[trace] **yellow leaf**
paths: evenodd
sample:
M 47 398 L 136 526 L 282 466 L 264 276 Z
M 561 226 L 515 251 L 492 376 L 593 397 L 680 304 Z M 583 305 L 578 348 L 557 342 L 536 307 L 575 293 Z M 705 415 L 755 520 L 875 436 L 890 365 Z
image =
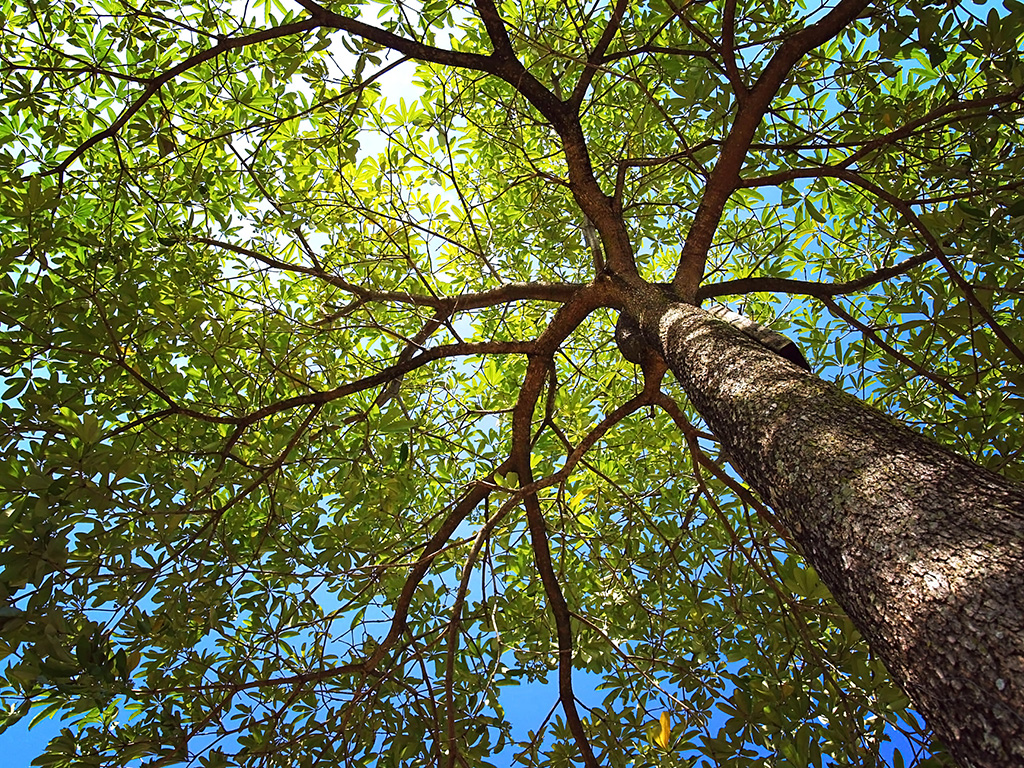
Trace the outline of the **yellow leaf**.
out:
M 655 738 L 655 742 L 664 749 L 668 749 L 670 740 L 671 730 L 671 722 L 667 712 L 662 712 L 660 719 L 660 729 Z

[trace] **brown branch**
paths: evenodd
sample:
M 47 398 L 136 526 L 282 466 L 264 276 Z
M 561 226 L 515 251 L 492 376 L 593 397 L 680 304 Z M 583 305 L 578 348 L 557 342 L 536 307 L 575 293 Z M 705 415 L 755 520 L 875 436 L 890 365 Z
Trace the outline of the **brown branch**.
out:
M 442 550 L 461 522 L 494 488 L 494 473 L 505 474 L 513 469 L 519 471 L 521 478 L 529 477 L 529 424 L 551 355 L 557 348 L 589 313 L 607 299 L 608 286 L 594 284 L 582 290 L 567 304 L 560 309 L 544 332 L 533 342 L 523 345 L 531 355 L 530 361 L 513 417 L 513 454 L 489 475 L 475 483 L 425 546 L 423 555 L 410 574 L 395 605 L 395 613 L 388 635 L 377 650 L 364 664 L 371 669 L 384 658 L 389 647 L 397 642 L 405 630 L 407 613 L 418 585 L 429 569 L 431 562 Z M 525 418 L 526 430 L 516 433 L 514 425 L 524 423 L 523 413 L 527 414 Z M 523 454 L 527 457 L 525 473 L 521 471 Z M 520 489 L 519 496 L 530 493 L 529 489 Z
M 492 45 L 492 49 L 499 58 L 514 59 L 515 55 L 507 29 L 493 0 L 475 0 L 475 5 Z
M 172 408 L 167 408 L 159 411 L 155 411 L 143 416 L 134 419 L 127 423 L 120 426 L 105 434 L 101 439 L 103 441 L 108 441 L 121 434 L 143 425 L 153 420 L 160 420 L 177 412 Z
M 808 52 L 831 39 L 853 22 L 868 4 L 868 0 L 842 0 L 819 21 L 804 28 L 786 40 L 777 50 L 739 108 L 728 136 L 723 144 L 718 161 L 706 186 L 682 250 L 673 282 L 676 291 L 685 301 L 693 302 L 703 276 L 708 253 L 727 201 L 740 183 L 739 173 L 753 138 L 771 102 L 798 60 Z
M 963 401 L 967 400 L 965 394 L 944 379 L 932 373 L 893 347 L 878 335 L 873 328 L 859 321 L 837 303 L 830 298 L 824 298 L 823 302 L 831 312 L 853 327 L 860 331 L 865 338 L 869 339 L 891 356 L 924 378 L 930 381 L 941 389 Z
M 453 51 L 432 46 L 407 38 L 402 37 L 386 30 L 334 12 L 311 0 L 296 0 L 310 15 L 312 20 L 319 26 L 325 26 L 341 30 L 418 60 L 467 69 L 495 73 L 495 61 L 491 56 Z
M 445 677 L 445 692 L 447 700 L 447 736 L 448 766 L 454 768 L 457 752 L 457 735 L 455 730 L 456 708 L 454 685 L 455 660 L 458 644 L 458 631 L 461 625 L 461 614 L 469 586 L 469 581 L 479 553 L 494 528 L 521 500 L 518 494 L 502 504 L 498 511 L 487 520 L 481 527 L 466 558 L 455 600 L 451 610 L 452 617 L 448 629 L 448 646 L 446 654 Z
M 987 109 L 991 107 L 1018 100 L 1024 93 L 1024 85 L 1007 93 L 994 96 L 953 102 L 934 109 L 921 117 L 911 121 L 865 144 L 842 161 L 841 166 L 846 167 L 859 160 L 874 150 L 908 137 L 920 128 L 924 127 L 935 120 L 962 110 Z
M 587 768 L 599 768 L 578 713 L 572 687 L 572 642 L 571 616 L 552 568 L 543 517 L 535 490 L 530 460 L 532 440 L 531 436 L 533 416 L 553 354 L 558 347 L 590 312 L 610 298 L 611 285 L 607 281 L 592 284 L 578 294 L 573 301 L 561 307 L 546 329 L 535 342 L 535 353 L 530 359 L 512 417 L 512 448 L 510 458 L 511 466 L 518 474 L 525 505 L 536 564 L 556 623 L 559 649 L 559 680 L 560 698 L 569 728 L 582 752 Z
M 596 74 L 606 52 L 618 30 L 627 7 L 627 0 L 616 0 L 610 18 L 598 42 L 589 55 L 579 79 L 568 101 L 573 111 L 577 113 L 591 83 Z
M 493 528 L 527 495 L 536 496 L 537 491 L 565 480 L 591 447 L 616 424 L 642 407 L 654 402 L 658 392 L 657 382 L 648 384 L 642 392 L 610 413 L 596 426 L 585 437 L 568 455 L 565 463 L 559 471 L 538 481 L 528 483 L 511 496 L 492 517 L 487 520 L 475 537 L 471 551 L 467 555 L 455 601 L 452 608 L 452 618 L 449 625 L 449 646 L 447 651 L 445 688 L 448 696 L 448 719 L 449 765 L 453 765 L 456 739 L 454 731 L 454 698 L 452 690 L 458 627 L 472 569 L 480 550 Z
M 545 592 L 548 605 L 554 617 L 558 647 L 558 674 L 560 701 L 570 730 L 583 757 L 583 761 L 587 768 L 599 768 L 577 709 L 572 680 L 573 652 L 574 641 L 571 625 L 572 617 L 553 568 L 545 521 L 537 495 L 530 493 L 525 500 L 527 519 L 535 561 Z M 520 465 L 520 476 L 530 480 L 530 468 L 527 460 L 526 466 Z
M 248 485 L 237 492 L 220 506 L 211 510 L 215 518 L 219 517 L 235 505 L 246 498 L 264 482 L 272 474 L 278 470 L 309 428 L 315 418 L 323 408 L 323 404 L 315 404 L 301 424 L 295 431 L 284 448 L 274 460 L 261 469 L 256 479 Z
M 508 283 L 494 289 L 451 297 L 410 294 L 396 291 L 377 291 L 354 284 L 338 276 L 329 274 L 317 268 L 285 262 L 246 247 L 207 237 L 195 237 L 189 241 L 209 245 L 252 258 L 272 268 L 314 277 L 355 296 L 358 304 L 392 302 L 433 308 L 451 315 L 455 312 L 484 308 L 514 301 L 528 300 L 564 303 L 569 301 L 585 286 L 581 283 L 528 283 L 520 282 Z M 330 322 L 355 308 L 348 308 L 319 322 Z
M 329 390 L 296 396 L 258 409 L 244 417 L 218 422 L 222 423 L 241 423 L 250 424 L 287 409 L 306 404 L 326 403 L 386 383 L 395 377 L 403 375 L 430 362 L 450 357 L 490 354 L 528 354 L 533 351 L 534 342 L 511 341 L 507 342 L 492 341 L 490 342 L 468 342 L 443 345 L 425 351 L 419 355 L 404 362 L 393 365 L 374 375 Z
M 761 277 L 750 277 L 703 285 L 697 291 L 697 301 L 725 295 L 738 295 L 757 292 L 773 292 L 809 296 L 821 299 L 861 291 L 891 278 L 902 275 L 930 260 L 931 254 L 921 253 L 896 264 L 873 271 L 850 280 L 834 283 L 809 281 L 765 276 Z
M 723 15 L 722 41 L 721 50 L 726 75 L 733 89 L 738 105 L 742 106 L 746 98 L 748 91 L 736 62 L 735 39 L 735 26 L 736 0 L 726 0 Z
M 488 56 L 437 48 L 333 12 L 311 0 L 296 0 L 312 18 L 234 38 L 222 38 L 213 47 L 190 57 L 150 80 L 140 96 L 128 106 L 108 128 L 94 134 L 70 153 L 59 165 L 38 174 L 44 176 L 63 173 L 72 163 L 95 145 L 117 134 L 132 116 L 167 83 L 179 75 L 223 53 L 265 41 L 326 27 L 340 30 L 421 61 L 484 72 L 498 76 L 510 84 L 545 116 L 559 130 L 565 130 L 567 113 L 563 104 L 530 73 L 512 53 L 511 48 Z M 482 0 L 482 6 L 491 1 Z
M 495 51 L 489 55 L 453 51 L 430 46 L 333 12 L 319 5 L 313 0 L 297 0 L 320 25 L 336 28 L 421 61 L 489 73 L 503 79 L 525 98 L 560 132 L 565 130 L 568 114 L 563 103 L 531 74 L 515 56 L 501 20 L 492 0 L 479 0 L 477 5 Z
M 442 325 L 447 317 L 445 313 L 438 311 L 407 343 L 405 347 L 398 356 L 398 363 L 405 363 L 414 356 L 417 350 L 423 350 L 423 345 Z M 400 375 L 393 378 L 380 392 L 374 400 L 374 404 L 377 408 L 381 408 L 398 394 L 404 377 Z
M 653 402 L 667 413 L 683 434 L 695 464 L 706 469 L 731 490 L 736 497 L 753 509 L 770 525 L 781 538 L 791 544 L 788 532 L 774 514 L 754 495 L 752 491 L 731 477 L 700 448 L 698 438 L 705 436 L 697 430 L 685 416 L 676 401 L 666 394 L 659 392 Z
M 713 53 L 707 50 L 691 49 L 686 49 L 663 46 L 645 45 L 606 55 L 601 62 L 605 63 L 642 54 L 660 54 L 687 57 L 696 57 L 705 59 L 714 62 Z
M 258 43 L 314 30 L 320 25 L 314 20 L 310 19 L 281 26 L 235 38 L 223 38 L 214 46 L 188 58 L 163 73 L 149 80 L 143 92 L 105 129 L 94 134 L 69 153 L 67 157 L 56 166 L 48 170 L 39 172 L 38 176 L 43 177 L 62 173 L 75 161 L 91 148 L 103 141 L 116 135 L 132 116 L 137 112 L 167 83 L 181 74 L 223 53 Z
M 456 505 L 424 547 L 422 556 L 412 569 L 395 604 L 394 613 L 388 634 L 375 651 L 362 665 L 367 669 L 373 669 L 387 654 L 389 649 L 396 643 L 406 629 L 408 612 L 415 592 L 437 555 L 441 553 L 450 538 L 462 522 L 491 492 L 495 487 L 494 474 L 504 474 L 514 468 L 514 461 L 507 459 L 487 476 L 476 481 Z

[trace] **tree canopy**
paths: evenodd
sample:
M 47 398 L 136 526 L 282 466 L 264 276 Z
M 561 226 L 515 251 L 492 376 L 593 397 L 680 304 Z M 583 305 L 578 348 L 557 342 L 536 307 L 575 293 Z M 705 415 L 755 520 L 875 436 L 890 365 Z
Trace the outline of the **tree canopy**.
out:
M 612 766 L 943 766 L 951 763 L 761 498 L 750 490 L 661 359 L 625 360 L 613 332 L 631 286 L 643 283 L 705 308 L 724 305 L 795 340 L 814 372 L 960 454 L 1016 482 L 1024 478 L 1024 295 L 1023 3 L 646 1 L 642 2 L 291 2 L 0 2 L 0 221 L 0 358 L 7 385 L 2 397 L 0 636 L 4 722 L 61 717 L 40 766 L 445 766 L 598 764 Z M 534 714 L 513 724 L 505 712 L 526 688 Z

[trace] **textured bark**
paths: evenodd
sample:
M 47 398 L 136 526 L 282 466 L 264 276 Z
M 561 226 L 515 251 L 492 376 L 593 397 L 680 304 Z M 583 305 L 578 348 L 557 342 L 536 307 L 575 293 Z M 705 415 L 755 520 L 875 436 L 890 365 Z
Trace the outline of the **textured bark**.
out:
M 628 303 L 646 338 L 661 351 L 673 372 L 746 481 L 774 508 L 820 576 L 918 710 L 963 766 L 1017 768 L 1024 764 L 1024 489 L 958 456 L 849 395 L 794 366 L 693 305 L 670 303 L 647 290 Z

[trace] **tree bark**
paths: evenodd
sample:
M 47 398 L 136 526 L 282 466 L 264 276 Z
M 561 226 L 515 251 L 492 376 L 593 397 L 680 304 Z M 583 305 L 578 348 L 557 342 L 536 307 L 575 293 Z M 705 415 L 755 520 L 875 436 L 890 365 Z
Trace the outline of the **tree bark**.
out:
M 921 714 L 962 766 L 1016 768 L 1024 764 L 1024 489 L 960 457 L 850 395 L 804 371 L 694 306 L 668 301 L 654 292 L 643 291 L 626 309 L 637 318 L 645 338 L 660 351 L 695 406 L 745 480 L 774 509 L 816 571 Z

